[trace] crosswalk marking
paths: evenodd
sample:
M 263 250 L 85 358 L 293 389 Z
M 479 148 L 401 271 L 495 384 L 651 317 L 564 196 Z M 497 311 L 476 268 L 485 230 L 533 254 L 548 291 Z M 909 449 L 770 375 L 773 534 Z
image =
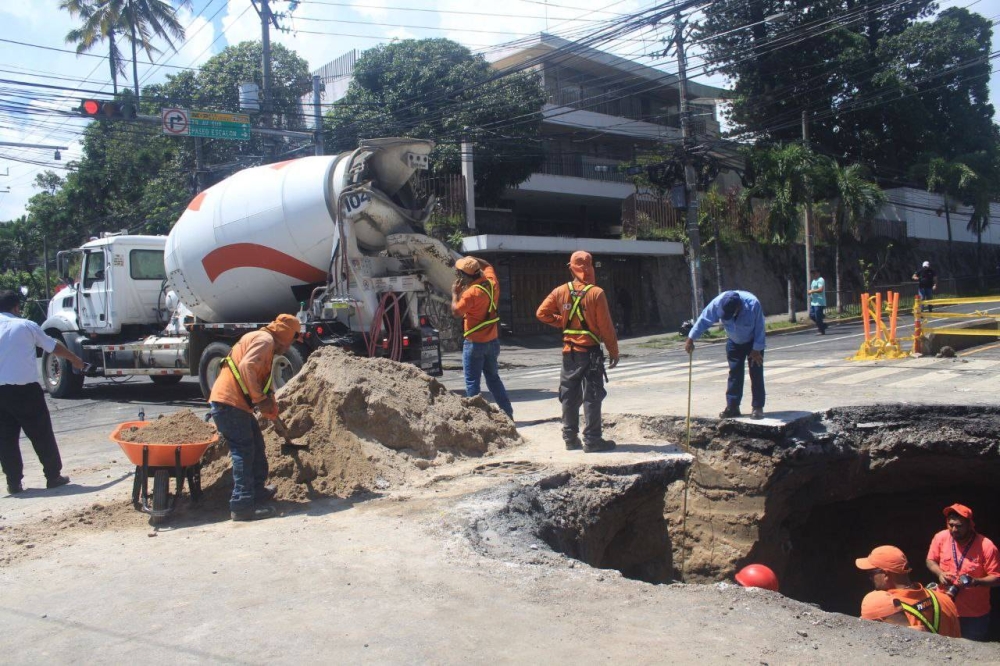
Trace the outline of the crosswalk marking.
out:
M 854 373 L 830 379 L 827 383 L 842 385 L 856 385 L 876 380 L 880 381 L 887 377 L 903 372 L 910 372 L 912 369 L 904 367 L 896 366 L 881 366 L 867 371 Z
M 937 385 L 943 382 L 959 378 L 962 374 L 947 370 L 939 370 L 937 371 L 929 372 L 898 381 L 888 383 L 886 386 L 916 388 L 927 386 Z

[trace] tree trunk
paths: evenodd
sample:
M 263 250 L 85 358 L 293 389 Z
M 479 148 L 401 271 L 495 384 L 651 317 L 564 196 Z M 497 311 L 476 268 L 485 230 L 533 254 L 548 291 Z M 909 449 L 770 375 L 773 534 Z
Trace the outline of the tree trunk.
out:
M 718 217 L 713 217 L 715 240 L 714 248 L 716 267 L 717 293 L 721 294 L 723 290 L 722 275 L 720 251 L 720 235 Z
M 843 309 L 841 287 L 841 235 L 838 230 L 835 230 L 835 278 L 836 300 L 836 309 L 838 314 L 843 314 Z
M 139 102 L 139 83 L 137 67 L 137 55 L 136 32 L 136 18 L 134 12 L 134 7 L 132 7 L 130 16 L 131 18 L 130 24 L 132 49 L 132 63 L 135 99 L 137 105 Z
M 982 268 L 981 256 L 982 240 L 982 228 L 977 222 L 977 234 L 976 257 L 976 265 L 978 286 L 981 291 L 985 288 L 984 281 L 984 274 Z
M 950 216 L 950 203 L 947 193 L 944 196 L 945 207 L 944 205 L 947 229 L 948 247 L 948 256 L 950 277 L 954 277 L 953 243 L 952 230 Z
M 114 59 L 115 46 L 114 31 L 112 30 L 108 34 L 110 47 L 109 56 L 109 62 L 111 71 L 111 75 L 113 87 L 113 95 L 117 96 L 118 91 L 117 84 L 117 64 Z

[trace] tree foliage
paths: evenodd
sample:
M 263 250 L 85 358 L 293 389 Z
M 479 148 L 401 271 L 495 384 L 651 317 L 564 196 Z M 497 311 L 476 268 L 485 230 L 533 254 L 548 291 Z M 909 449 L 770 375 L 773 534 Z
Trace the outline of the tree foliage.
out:
M 991 50 L 991 23 L 980 15 L 958 8 L 947 9 L 928 21 L 938 6 L 929 0 L 823 0 L 806 3 L 790 3 L 785 0 L 720 0 L 706 6 L 706 20 L 700 32 L 707 45 L 709 58 L 732 82 L 734 97 L 730 118 L 740 133 L 769 141 L 788 141 L 801 137 L 801 112 L 811 112 L 811 141 L 823 151 L 846 163 L 859 162 L 869 165 L 880 179 L 901 178 L 920 155 L 929 152 L 949 159 L 992 140 L 992 107 L 988 102 L 989 57 Z M 787 21 L 767 21 L 767 16 L 786 15 Z
M 745 152 L 746 166 L 744 198 L 748 201 L 755 198 L 769 200 L 767 219 L 771 243 L 786 244 L 796 240 L 801 226 L 800 206 L 813 201 L 816 181 L 821 177 L 819 157 L 803 145 L 794 143 L 764 148 L 750 149 Z
M 324 128 L 327 148 L 331 150 L 348 150 L 357 146 L 359 139 L 390 136 L 434 139 L 437 143 L 431 158 L 438 172 L 459 173 L 461 166 L 461 138 L 469 134 L 474 141 L 476 190 L 478 199 L 486 203 L 495 202 L 505 189 L 519 185 L 540 167 L 543 157 L 536 139 L 546 96 L 535 75 L 523 73 L 497 77 L 483 56 L 474 55 L 465 47 L 446 39 L 406 40 L 379 46 L 364 52 L 355 65 L 354 76 L 347 93 L 327 114 Z M 503 124 L 503 129 L 490 130 L 496 124 Z

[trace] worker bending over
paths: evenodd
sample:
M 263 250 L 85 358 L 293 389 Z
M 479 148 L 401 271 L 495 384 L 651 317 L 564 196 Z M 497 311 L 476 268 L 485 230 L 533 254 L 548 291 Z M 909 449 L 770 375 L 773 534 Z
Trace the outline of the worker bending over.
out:
M 451 309 L 454 316 L 463 318 L 463 366 L 467 397 L 479 396 L 481 388 L 480 379 L 485 376 L 487 386 L 499 406 L 509 417 L 513 417 L 512 406 L 503 383 L 499 375 L 498 359 L 500 348 L 498 337 L 499 323 L 498 307 L 500 295 L 498 279 L 492 266 L 484 260 L 471 257 L 463 257 L 455 262 L 456 280 L 453 285 Z
M 945 586 L 957 585 L 959 592 L 955 599 L 963 637 L 971 640 L 986 641 L 990 623 L 990 587 L 1000 585 L 1000 565 L 997 548 L 990 539 L 976 533 L 972 509 L 960 504 L 953 504 L 943 510 L 946 520 L 946 529 L 940 531 L 933 537 L 926 560 L 927 569 Z
M 691 355 L 694 349 L 694 341 L 720 320 L 728 336 L 726 350 L 729 372 L 726 396 L 726 407 L 719 418 L 732 418 L 741 416 L 740 405 L 742 400 L 744 383 L 744 368 L 748 358 L 752 395 L 752 419 L 762 419 L 765 400 L 763 364 L 763 353 L 766 345 L 764 316 L 760 302 L 752 293 L 744 291 L 727 291 L 719 295 L 705 307 L 688 336 L 685 349 Z
M 928 590 L 918 583 L 911 582 L 909 575 L 910 570 L 905 554 L 895 546 L 886 545 L 877 547 L 867 556 L 856 560 L 856 566 L 867 573 L 875 590 L 887 592 L 900 603 L 900 607 L 906 614 L 910 626 L 918 630 L 957 638 L 962 636 L 957 609 L 954 602 L 949 595 L 938 589 Z M 866 612 L 863 603 L 862 618 Z
M 270 518 L 276 514 L 275 508 L 267 503 L 276 495 L 275 488 L 264 485 L 269 472 L 262 433 L 254 413 L 256 409 L 264 419 L 278 418 L 278 406 L 273 394 L 272 368 L 274 356 L 282 354 L 290 348 L 300 329 L 300 322 L 293 315 L 283 314 L 262 329 L 245 335 L 235 344 L 230 353 L 222 362 L 220 373 L 212 388 L 210 397 L 211 413 L 219 431 L 229 444 L 234 484 L 230 505 L 232 521 L 243 521 Z
M 563 336 L 563 353 L 559 392 L 559 399 L 562 405 L 562 431 L 566 449 L 573 450 L 582 448 L 586 452 L 606 451 L 615 448 L 615 442 L 602 438 L 601 404 L 606 395 L 604 380 L 606 376 L 601 343 L 607 347 L 610 369 L 619 363 L 618 343 L 606 296 L 603 290 L 595 285 L 595 275 L 592 256 L 588 252 L 576 251 L 568 264 L 573 279 L 552 291 L 538 308 L 536 315 L 539 321 L 562 330 Z M 579 436 L 579 415 L 582 403 L 585 421 L 582 443 Z

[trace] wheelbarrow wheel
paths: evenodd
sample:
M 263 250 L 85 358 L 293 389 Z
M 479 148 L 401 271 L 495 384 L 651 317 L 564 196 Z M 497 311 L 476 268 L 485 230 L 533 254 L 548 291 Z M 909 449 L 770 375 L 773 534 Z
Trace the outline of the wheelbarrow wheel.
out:
M 170 475 L 169 470 L 161 469 L 155 471 L 153 486 L 153 510 L 155 513 L 150 515 L 150 524 L 154 525 L 161 524 L 166 518 L 166 511 L 168 506 L 169 490 L 169 483 Z

